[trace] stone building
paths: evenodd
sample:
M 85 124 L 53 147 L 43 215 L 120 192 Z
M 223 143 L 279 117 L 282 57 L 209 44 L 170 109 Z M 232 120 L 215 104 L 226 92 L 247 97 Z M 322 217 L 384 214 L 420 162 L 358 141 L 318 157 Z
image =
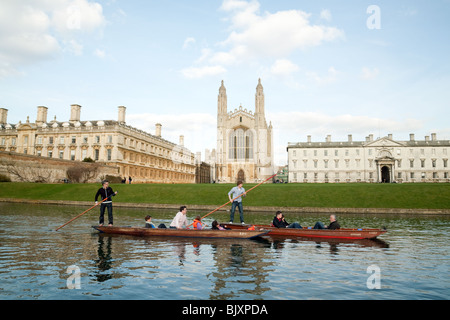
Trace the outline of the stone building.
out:
M 289 182 L 299 182 L 308 183 L 312 182 L 325 183 L 356 182 L 383 182 L 387 183 L 394 182 L 450 182 L 448 161 L 450 149 L 450 140 L 438 140 L 436 134 L 432 132 L 431 137 L 426 136 L 424 140 L 416 140 L 414 134 L 410 134 L 410 141 L 400 141 L 394 140 L 392 134 L 375 140 L 372 134 L 367 137 L 365 141 L 353 141 L 352 135 L 348 135 L 348 141 L 331 142 L 331 136 L 327 136 L 325 142 L 311 142 L 311 136 L 307 136 L 307 142 L 288 143 L 287 150 L 288 154 Z
M 155 134 L 151 134 L 127 125 L 125 119 L 126 109 L 123 105 L 118 107 L 118 120 L 100 120 L 80 121 L 81 106 L 74 104 L 71 108 L 70 120 L 61 122 L 55 119 L 48 121 L 47 116 L 48 108 L 43 106 L 37 107 L 37 117 L 35 122 L 31 122 L 28 117 L 25 123 L 11 124 L 7 122 L 7 109 L 0 108 L 0 151 L 6 151 L 43 157 L 77 161 L 81 161 L 86 158 L 91 158 L 97 162 L 117 167 L 119 176 L 127 178 L 131 176 L 134 182 L 183 183 L 195 183 L 195 163 L 194 154 L 184 147 L 183 137 L 181 135 L 179 145 L 166 140 L 161 136 L 162 124 L 156 124 Z
M 256 87 L 255 102 L 255 112 L 245 109 L 241 106 L 233 111 L 228 111 L 226 90 L 223 80 L 219 89 L 217 116 L 217 149 L 209 150 L 206 151 L 206 161 L 210 164 L 214 171 L 212 179 L 216 182 L 225 183 L 234 183 L 239 180 L 246 182 L 259 182 L 264 180 L 272 175 L 274 170 L 273 151 L 273 132 L 272 124 L 267 125 L 265 114 L 265 102 L 263 89 L 260 78 Z

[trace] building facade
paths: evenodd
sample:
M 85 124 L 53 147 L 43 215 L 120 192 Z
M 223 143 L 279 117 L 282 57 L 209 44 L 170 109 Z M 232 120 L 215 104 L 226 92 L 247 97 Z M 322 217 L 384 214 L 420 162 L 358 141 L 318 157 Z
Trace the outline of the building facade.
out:
M 226 90 L 223 80 L 219 89 L 217 115 L 217 148 L 206 152 L 206 162 L 210 163 L 213 172 L 213 181 L 221 183 L 234 183 L 239 180 L 245 182 L 260 182 L 271 176 L 274 170 L 273 151 L 273 130 L 271 122 L 268 126 L 265 116 L 265 102 L 263 89 L 260 78 L 256 87 L 255 102 L 255 112 L 249 111 L 241 106 L 233 111 L 228 111 Z
M 118 174 L 122 177 L 132 177 L 133 182 L 149 183 L 153 182 L 164 183 L 195 183 L 195 159 L 194 154 L 184 147 L 184 138 L 180 135 L 180 143 L 176 144 L 161 138 L 161 124 L 156 124 L 154 135 L 127 125 L 125 119 L 126 109 L 123 105 L 118 107 L 118 120 L 108 120 L 80 121 L 81 106 L 74 104 L 71 108 L 71 115 L 69 121 L 60 122 L 55 119 L 47 122 L 47 107 L 41 106 L 37 107 L 37 117 L 35 122 L 30 122 L 29 116 L 25 123 L 11 124 L 7 122 L 7 109 L 0 108 L 0 151 L 5 151 L 51 158 L 79 161 L 90 158 L 97 162 L 118 167 Z
M 427 135 L 424 140 L 416 140 L 414 134 L 410 134 L 410 141 L 394 141 L 392 134 L 374 140 L 372 134 L 367 137 L 365 141 L 353 141 L 352 135 L 348 135 L 348 141 L 332 142 L 329 135 L 324 142 L 311 142 L 311 136 L 307 137 L 307 142 L 289 143 L 287 147 L 288 156 L 289 178 L 289 183 L 331 183 L 354 182 L 384 183 L 429 182 L 450 182 L 448 157 L 450 152 L 450 140 L 438 140 L 435 133 L 431 133 L 431 139 Z

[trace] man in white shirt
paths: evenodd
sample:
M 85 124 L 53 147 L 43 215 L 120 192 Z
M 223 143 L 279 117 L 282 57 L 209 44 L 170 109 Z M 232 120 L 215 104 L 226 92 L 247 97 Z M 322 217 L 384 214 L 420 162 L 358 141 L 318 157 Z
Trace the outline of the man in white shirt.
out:
M 188 227 L 186 215 L 187 211 L 187 207 L 186 206 L 182 206 L 181 205 L 180 210 L 176 215 L 172 221 L 170 225 L 170 228 L 182 229 L 184 227 Z
M 230 223 L 233 223 L 234 219 L 234 215 L 236 207 L 238 207 L 240 215 L 240 218 L 241 224 L 244 224 L 243 207 L 242 201 L 242 197 L 246 197 L 246 192 L 244 188 L 243 189 L 243 185 L 242 181 L 238 181 L 237 186 L 232 188 L 228 194 L 228 196 L 232 205 L 230 212 Z

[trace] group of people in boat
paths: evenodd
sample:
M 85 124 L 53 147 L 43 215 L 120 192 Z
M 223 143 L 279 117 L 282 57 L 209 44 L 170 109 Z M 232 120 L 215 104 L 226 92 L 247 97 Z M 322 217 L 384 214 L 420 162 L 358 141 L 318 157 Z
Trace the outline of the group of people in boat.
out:
M 187 206 L 181 206 L 179 211 L 173 219 L 168 228 L 177 229 L 189 228 L 190 225 L 188 225 L 186 216 L 187 212 Z M 205 225 L 201 220 L 201 218 L 198 214 L 191 225 L 193 226 L 193 229 L 200 230 L 204 229 Z M 156 227 L 151 221 L 152 216 L 148 215 L 145 218 L 145 228 L 156 228 Z M 219 230 L 225 230 L 215 219 L 212 223 L 212 229 Z M 159 224 L 158 228 L 166 228 L 165 224 Z
M 297 222 L 295 222 L 290 224 L 286 221 L 284 216 L 282 212 L 281 211 L 277 211 L 275 216 L 272 222 L 271 226 L 278 228 L 300 228 L 301 230 L 302 226 Z M 332 214 L 331 213 L 329 220 L 330 220 L 330 224 L 328 226 L 324 225 L 325 224 L 320 221 L 316 222 L 313 228 L 314 229 L 324 229 L 335 230 L 340 229 L 340 226 L 336 218 L 336 215 Z
M 190 225 L 192 225 L 193 229 L 200 230 L 204 229 L 206 225 L 200 220 L 202 219 L 199 215 L 195 217 L 192 224 L 188 225 L 186 216 L 187 212 L 187 206 L 181 206 L 179 211 L 173 219 L 170 224 L 169 228 L 178 229 L 189 228 Z M 301 229 L 303 227 L 297 222 L 291 223 L 291 224 L 287 222 L 282 212 L 281 211 L 277 211 L 272 221 L 271 226 L 278 228 L 297 228 Z M 328 226 L 324 225 L 321 221 L 316 222 L 313 228 L 316 229 L 326 229 L 333 230 L 340 229 L 340 226 L 333 213 L 330 217 L 330 223 Z M 145 218 L 145 228 L 155 228 L 157 227 L 151 222 L 151 216 L 147 215 Z M 211 229 L 216 230 L 226 230 L 215 219 L 212 223 Z M 160 224 L 157 228 L 166 228 L 165 224 Z
M 97 203 L 99 195 L 101 199 L 99 225 L 102 226 L 104 222 L 104 214 L 106 209 L 108 213 L 108 226 L 113 226 L 113 216 L 112 201 L 111 197 L 117 195 L 109 185 L 109 182 L 106 180 L 102 182 L 102 187 L 97 192 L 95 196 L 95 203 Z M 234 187 L 229 191 L 228 196 L 232 204 L 230 212 L 230 223 L 233 223 L 235 210 L 237 207 L 239 210 L 241 224 L 245 224 L 244 220 L 242 198 L 246 196 L 246 192 L 243 185 L 242 181 L 238 181 L 236 187 Z M 168 228 L 181 229 L 190 227 L 187 222 L 187 206 L 181 206 L 179 211 L 173 219 Z M 271 226 L 278 228 L 303 228 L 298 222 L 288 223 L 281 211 L 277 211 L 273 220 Z M 340 229 L 340 226 L 336 219 L 336 217 L 333 213 L 330 217 L 330 224 L 327 226 L 319 221 L 314 225 L 314 229 L 326 229 L 333 230 Z M 200 230 L 204 229 L 205 225 L 201 220 L 201 216 L 197 216 L 192 223 L 193 229 Z M 151 216 L 147 215 L 145 218 L 145 227 L 148 228 L 157 228 L 151 221 Z M 225 230 L 216 220 L 212 222 L 212 229 L 219 230 Z M 166 228 L 165 224 L 160 224 L 158 228 Z

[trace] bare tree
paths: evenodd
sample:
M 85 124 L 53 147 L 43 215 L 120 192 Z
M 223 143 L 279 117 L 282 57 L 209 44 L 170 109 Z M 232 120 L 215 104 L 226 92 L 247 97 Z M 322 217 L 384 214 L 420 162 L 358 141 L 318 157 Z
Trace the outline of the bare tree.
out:
M 16 180 L 23 182 L 35 182 L 44 183 L 49 182 L 52 175 L 52 170 L 48 168 L 44 167 L 39 164 L 35 166 L 25 165 L 21 165 L 17 162 L 6 160 L 1 160 L 0 164 L 5 167 L 7 172 L 12 176 L 16 178 Z
M 79 163 L 67 169 L 66 174 L 68 179 L 73 182 L 78 183 L 85 183 L 96 178 L 99 172 L 99 165 L 95 163 L 85 164 L 83 164 Z

